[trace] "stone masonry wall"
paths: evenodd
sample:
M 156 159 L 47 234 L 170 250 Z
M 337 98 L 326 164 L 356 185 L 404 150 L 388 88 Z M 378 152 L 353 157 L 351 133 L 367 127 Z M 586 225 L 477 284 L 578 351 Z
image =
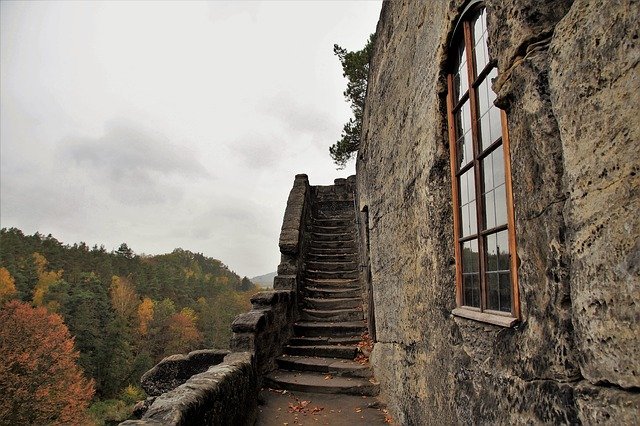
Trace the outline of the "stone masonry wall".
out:
M 507 112 L 510 140 L 522 322 L 514 328 L 504 328 L 450 316 L 455 304 L 455 271 L 445 85 L 446 52 L 453 26 L 467 2 L 462 0 L 430 2 L 384 2 L 370 75 L 361 147 L 357 159 L 358 210 L 368 210 L 371 280 L 374 296 L 377 342 L 372 359 L 383 392 L 399 424 L 556 423 L 593 423 L 606 420 L 621 424 L 638 422 L 639 329 L 639 192 L 638 39 L 639 6 L 637 1 L 560 0 L 488 0 L 489 53 L 498 63 L 499 76 L 494 83 L 498 105 Z

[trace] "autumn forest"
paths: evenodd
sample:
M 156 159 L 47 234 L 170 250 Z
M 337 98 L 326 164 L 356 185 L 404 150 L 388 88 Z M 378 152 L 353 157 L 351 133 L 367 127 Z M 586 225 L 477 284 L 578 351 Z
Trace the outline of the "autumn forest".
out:
M 0 394 L 4 395 L 0 408 L 0 423 L 47 424 L 81 420 L 91 424 L 109 424 L 125 419 L 136 401 L 145 397 L 138 385 L 141 375 L 166 356 L 202 348 L 227 348 L 231 335 L 230 324 L 236 315 L 250 309 L 249 298 L 257 289 L 247 277 L 241 278 L 220 261 L 179 248 L 168 254 L 150 256 L 137 254 L 124 243 L 116 250 L 109 252 L 103 247 L 89 247 L 84 243 L 65 245 L 50 235 L 24 235 L 20 230 L 3 228 L 0 232 L 0 337 Z

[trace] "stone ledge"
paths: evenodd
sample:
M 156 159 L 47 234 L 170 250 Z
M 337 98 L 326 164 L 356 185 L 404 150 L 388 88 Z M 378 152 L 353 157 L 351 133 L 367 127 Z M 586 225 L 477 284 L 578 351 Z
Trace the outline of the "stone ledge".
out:
M 251 353 L 230 353 L 221 364 L 211 367 L 205 372 L 196 375 L 180 386 L 158 397 L 153 403 L 142 419 L 127 421 L 120 424 L 125 426 L 142 425 L 148 426 L 157 425 L 210 424 L 216 425 L 238 424 L 253 424 L 257 415 L 257 377 Z
M 250 298 L 251 302 L 254 308 L 260 308 L 265 307 L 274 306 L 278 304 L 283 301 L 290 301 L 293 292 L 286 290 L 275 290 L 273 291 L 266 291 L 257 293 Z
M 232 331 L 236 333 L 249 332 L 257 332 L 261 331 L 265 328 L 267 321 L 266 315 L 265 311 L 261 310 L 254 310 L 238 315 L 234 320 L 232 324 Z
M 166 357 L 155 366 L 144 374 L 141 379 L 141 386 L 149 396 L 158 396 L 175 388 L 184 383 L 191 377 L 196 374 L 206 371 L 209 367 L 221 363 L 226 355 L 230 354 L 228 350 L 223 350 L 213 349 L 211 350 L 199 350 L 191 352 L 186 355 L 179 354 Z

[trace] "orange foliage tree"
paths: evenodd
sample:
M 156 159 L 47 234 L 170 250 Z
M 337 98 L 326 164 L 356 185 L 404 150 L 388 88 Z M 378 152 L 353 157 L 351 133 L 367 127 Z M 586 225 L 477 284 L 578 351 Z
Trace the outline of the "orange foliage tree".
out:
M 150 322 L 153 320 L 154 314 L 154 302 L 149 297 L 145 297 L 140 304 L 137 309 L 139 325 L 138 331 L 142 336 L 146 336 L 148 332 Z
M 10 299 L 12 297 L 16 294 L 17 290 L 16 291 L 15 281 L 8 270 L 3 267 L 0 270 L 0 304 L 6 300 Z
M 194 311 L 189 308 L 183 308 L 180 312 L 171 316 L 168 325 L 168 332 L 170 339 L 165 351 L 165 355 L 169 355 L 179 353 L 186 353 L 197 348 L 202 340 L 202 335 L 196 325 L 197 317 Z
M 94 385 L 92 380 L 87 380 L 77 364 L 78 352 L 74 350 L 74 342 L 60 315 L 50 313 L 43 307 L 34 308 L 27 304 L 15 300 L 7 303 L 0 311 L 0 424 L 87 424 L 86 409 L 94 394 Z

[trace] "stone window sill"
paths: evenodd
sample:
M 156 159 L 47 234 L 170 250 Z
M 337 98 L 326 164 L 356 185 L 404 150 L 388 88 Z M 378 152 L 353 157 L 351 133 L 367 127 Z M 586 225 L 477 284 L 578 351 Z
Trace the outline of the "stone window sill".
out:
M 462 307 L 458 307 L 452 311 L 452 315 L 463 318 L 491 324 L 507 328 L 517 325 L 518 319 L 509 315 L 510 316 L 482 312 Z

